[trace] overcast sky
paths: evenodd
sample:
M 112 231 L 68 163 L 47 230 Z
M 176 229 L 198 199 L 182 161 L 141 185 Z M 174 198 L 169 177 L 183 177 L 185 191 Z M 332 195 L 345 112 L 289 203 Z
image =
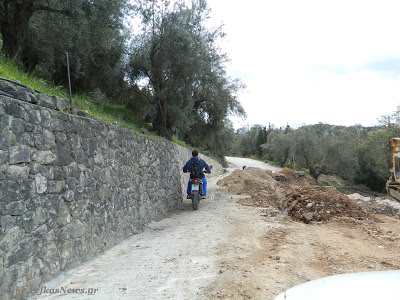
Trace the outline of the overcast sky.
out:
M 400 0 L 208 0 L 214 22 L 224 22 L 224 31 L 228 34 L 221 46 L 228 52 L 231 62 L 228 66 L 228 74 L 243 81 L 248 88 L 238 97 L 249 118 L 240 125 L 253 124 L 284 126 L 288 123 L 292 126 L 322 122 L 337 125 L 375 125 L 380 117 L 394 112 L 400 103 Z

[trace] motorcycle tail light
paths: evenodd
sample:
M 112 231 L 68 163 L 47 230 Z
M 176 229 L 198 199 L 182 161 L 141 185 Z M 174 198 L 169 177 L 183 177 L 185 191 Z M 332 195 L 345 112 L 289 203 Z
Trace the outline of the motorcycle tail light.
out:
M 194 182 L 197 183 L 199 181 L 196 179 L 194 179 Z

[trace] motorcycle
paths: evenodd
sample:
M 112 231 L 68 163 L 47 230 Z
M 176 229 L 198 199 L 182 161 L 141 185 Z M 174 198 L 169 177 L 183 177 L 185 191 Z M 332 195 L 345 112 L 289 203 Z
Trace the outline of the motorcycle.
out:
M 190 198 L 192 202 L 192 206 L 193 210 L 197 210 L 199 205 L 200 199 L 204 196 L 203 191 L 203 181 L 199 178 L 190 178 L 189 180 L 191 184 L 191 189 Z M 203 172 L 204 173 L 208 173 L 205 169 Z M 210 169 L 212 169 L 212 166 L 210 166 Z

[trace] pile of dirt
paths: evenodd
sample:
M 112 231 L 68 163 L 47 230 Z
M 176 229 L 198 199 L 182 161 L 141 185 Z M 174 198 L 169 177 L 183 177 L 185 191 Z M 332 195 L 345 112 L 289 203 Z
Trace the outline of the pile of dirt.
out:
M 267 207 L 272 206 L 277 207 L 283 210 L 285 208 L 284 204 L 286 192 L 277 181 L 273 178 L 273 174 L 271 171 L 254 168 L 246 168 L 243 170 L 236 170 L 226 177 L 222 179 L 216 184 L 227 187 L 229 192 L 239 195 L 245 195 L 250 196 L 250 198 L 242 199 L 240 204 L 258 207 Z
M 374 217 L 366 208 L 362 207 L 334 188 L 323 186 L 313 179 L 309 177 L 299 177 L 293 176 L 296 172 L 289 169 L 284 169 L 280 171 L 278 176 L 270 171 L 254 168 L 247 168 L 243 170 L 236 170 L 230 175 L 219 181 L 218 185 L 227 187 L 229 192 L 241 195 L 247 195 L 251 197 L 240 200 L 240 204 L 257 207 L 267 207 L 272 206 L 287 212 L 290 217 L 294 220 L 306 223 L 313 221 L 317 221 L 322 222 L 341 217 L 347 217 L 359 219 L 374 219 Z
M 296 174 L 296 171 L 292 170 L 289 168 L 283 168 L 280 172 L 279 170 L 279 174 L 283 175 L 287 176 L 285 175 L 292 174 L 292 175 Z
M 286 194 L 288 204 L 288 213 L 294 220 L 308 223 L 311 221 L 326 221 L 340 217 L 347 217 L 359 219 L 372 219 L 375 217 L 365 209 L 334 188 L 322 186 L 306 186 Z

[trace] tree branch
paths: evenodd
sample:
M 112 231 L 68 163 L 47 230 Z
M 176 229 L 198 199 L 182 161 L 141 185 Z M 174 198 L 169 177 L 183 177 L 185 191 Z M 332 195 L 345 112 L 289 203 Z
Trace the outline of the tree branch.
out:
M 200 93 L 196 92 L 192 97 L 192 101 L 193 100 L 195 104 L 205 102 L 207 101 L 207 95 L 203 96 L 200 96 Z
M 50 12 L 63 14 L 68 16 L 72 16 L 72 12 L 70 10 L 64 9 L 56 9 L 48 6 L 42 5 L 34 5 L 33 7 L 33 11 L 46 11 Z
M 143 92 L 139 89 L 135 90 L 137 89 L 134 89 L 134 93 L 136 93 L 144 97 L 151 102 L 151 98 L 150 100 L 151 96 L 150 98 L 149 95 Z

